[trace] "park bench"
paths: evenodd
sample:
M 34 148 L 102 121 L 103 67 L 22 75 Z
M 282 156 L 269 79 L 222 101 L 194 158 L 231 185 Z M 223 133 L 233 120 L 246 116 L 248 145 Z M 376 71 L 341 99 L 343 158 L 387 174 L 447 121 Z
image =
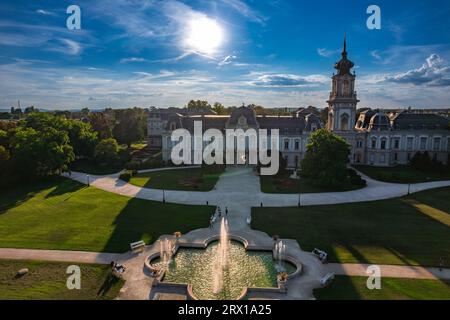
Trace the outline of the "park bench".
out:
M 145 242 L 141 240 L 136 242 L 130 243 L 130 247 L 132 252 L 143 252 L 145 247 Z
M 327 274 L 323 277 L 320 279 L 320 283 L 322 287 L 326 286 L 334 279 L 335 275 L 334 273 L 329 273 Z
M 326 263 L 327 259 L 327 253 L 323 251 L 316 248 L 311 252 L 316 256 L 317 256 L 322 263 Z

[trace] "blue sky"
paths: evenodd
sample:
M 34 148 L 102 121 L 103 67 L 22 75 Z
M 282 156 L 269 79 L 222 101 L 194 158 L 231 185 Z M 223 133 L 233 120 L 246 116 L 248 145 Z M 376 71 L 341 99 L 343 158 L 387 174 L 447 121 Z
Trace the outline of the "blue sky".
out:
M 3 0 L 0 5 L 0 108 L 9 108 L 20 99 L 22 106 L 33 105 L 40 108 L 53 109 L 88 107 L 92 108 L 142 106 L 183 106 L 191 99 L 205 99 L 211 102 L 219 101 L 226 105 L 254 103 L 269 107 L 326 106 L 334 63 L 339 60 L 344 32 L 347 36 L 349 58 L 356 64 L 357 88 L 361 107 L 450 107 L 450 4 L 447 0 L 407 1 L 323 0 L 319 1 L 245 0 L 145 0 L 45 1 Z M 71 3 L 81 7 L 81 30 L 67 30 L 66 25 L 66 9 Z M 381 9 L 381 30 L 370 30 L 366 27 L 367 7 L 376 3 Z

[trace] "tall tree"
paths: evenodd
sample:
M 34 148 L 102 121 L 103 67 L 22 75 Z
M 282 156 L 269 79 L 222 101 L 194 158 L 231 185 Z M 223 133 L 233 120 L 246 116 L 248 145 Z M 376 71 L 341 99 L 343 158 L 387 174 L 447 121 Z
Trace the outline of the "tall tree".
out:
M 347 183 L 348 176 L 347 165 L 349 161 L 350 147 L 344 139 L 325 129 L 320 129 L 311 134 L 309 141 L 306 147 L 307 149 L 305 156 L 301 163 L 301 176 L 309 180 L 312 184 L 324 187 L 337 187 L 343 184 Z
M 94 113 L 89 114 L 89 121 L 94 131 L 97 132 L 98 136 L 101 140 L 109 138 L 112 136 L 112 122 L 109 115 L 106 114 L 102 112 L 98 112 Z
M 212 109 L 214 111 L 219 115 L 223 115 L 226 114 L 225 109 L 225 108 L 221 103 L 217 102 L 215 102 Z
M 113 129 L 113 135 L 116 140 L 121 143 L 126 144 L 129 148 L 133 142 L 140 141 L 145 138 L 146 130 L 146 115 L 143 109 L 134 108 L 132 109 L 120 110 L 116 110 L 116 120 L 117 122 Z
M 193 109 L 204 110 L 211 109 L 211 105 L 207 102 L 209 101 L 195 100 L 190 100 L 187 106 L 188 109 Z
M 69 138 L 67 132 L 58 130 L 54 128 L 48 128 L 42 131 L 38 131 L 29 127 L 17 127 L 10 141 L 12 153 L 11 157 L 15 167 L 15 172 L 21 176 L 30 178 L 50 175 L 67 168 L 70 163 L 75 157 L 72 148 L 69 143 Z

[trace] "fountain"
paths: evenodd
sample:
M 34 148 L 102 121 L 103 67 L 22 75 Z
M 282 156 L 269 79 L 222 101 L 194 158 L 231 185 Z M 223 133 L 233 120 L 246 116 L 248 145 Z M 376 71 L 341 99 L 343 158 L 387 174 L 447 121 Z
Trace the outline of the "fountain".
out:
M 277 266 L 276 268 L 278 272 L 282 272 L 285 271 L 284 264 L 283 266 L 283 261 L 286 249 L 286 245 L 281 241 L 279 241 L 275 244 L 274 251 L 274 260 L 277 261 Z
M 222 217 L 220 232 L 220 236 L 218 248 L 213 265 L 213 293 L 217 294 L 221 291 L 223 287 L 223 283 L 224 273 L 228 267 L 228 253 L 229 249 L 228 228 L 228 223 L 226 219 Z
M 167 268 L 169 264 L 173 253 L 171 241 L 170 240 L 166 238 L 166 239 L 160 241 L 160 257 L 162 264 L 165 268 Z

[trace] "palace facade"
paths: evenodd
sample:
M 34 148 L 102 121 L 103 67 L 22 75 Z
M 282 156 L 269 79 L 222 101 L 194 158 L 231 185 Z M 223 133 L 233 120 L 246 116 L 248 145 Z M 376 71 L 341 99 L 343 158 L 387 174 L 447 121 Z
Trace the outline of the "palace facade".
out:
M 355 88 L 356 76 L 352 70 L 354 63 L 347 58 L 346 43 L 345 39 L 341 60 L 335 64 L 336 73 L 332 77 L 332 86 L 328 102 L 328 120 L 325 128 L 344 138 L 351 147 L 350 163 L 378 166 L 393 166 L 408 163 L 415 153 L 427 151 L 433 159 L 445 163 L 449 162 L 450 144 L 449 118 L 435 113 L 419 113 L 409 110 L 383 112 L 379 110 L 366 109 L 357 113 L 358 98 Z M 193 134 L 194 121 L 202 121 L 203 131 L 214 128 L 225 132 L 225 129 L 279 129 L 280 139 L 279 144 L 282 155 L 287 161 L 289 167 L 294 168 L 304 156 L 310 133 L 324 126 L 318 114 L 309 108 L 301 109 L 290 116 L 258 116 L 250 107 L 242 106 L 226 116 L 217 115 L 212 112 L 195 112 L 195 110 L 177 109 L 161 109 L 150 111 L 148 125 L 149 145 L 162 150 L 163 160 L 169 161 L 172 147 L 176 144 L 170 140 L 172 131 L 181 128 L 186 129 Z

